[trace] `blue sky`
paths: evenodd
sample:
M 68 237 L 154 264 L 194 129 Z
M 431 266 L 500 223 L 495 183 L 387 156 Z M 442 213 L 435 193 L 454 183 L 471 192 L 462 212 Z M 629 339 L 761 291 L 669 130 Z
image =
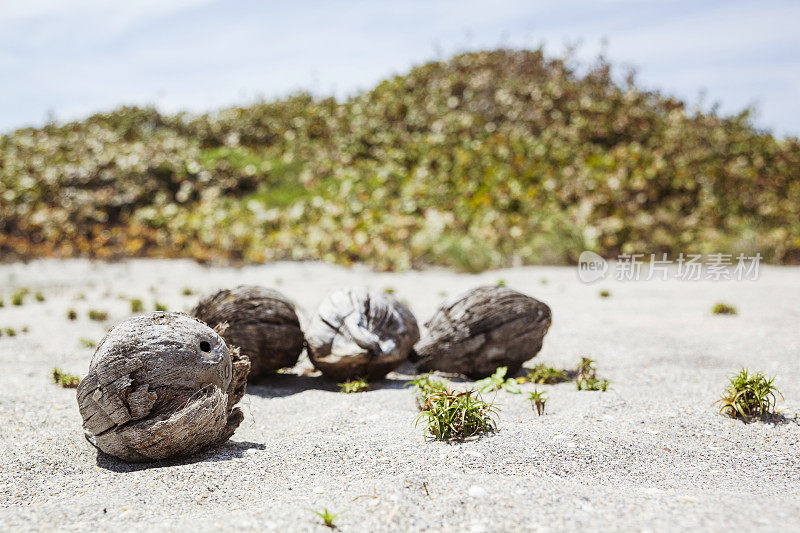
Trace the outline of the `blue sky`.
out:
M 201 111 L 283 95 L 298 90 L 344 96 L 369 87 L 384 77 L 406 71 L 410 66 L 467 49 L 507 46 L 535 47 L 541 44 L 551 53 L 561 53 L 567 45 L 581 43 L 576 56 L 590 60 L 603 48 L 613 62 L 638 68 L 640 83 L 698 103 L 705 93 L 704 107 L 720 101 L 722 111 L 737 111 L 752 103 L 758 107 L 755 124 L 779 134 L 800 135 L 800 2 L 792 0 L 738 1 L 551 0 L 539 1 L 376 1 L 298 0 L 286 2 L 227 0 L 83 0 L 70 2 L 51 0 L 0 0 L 0 132 L 43 123 L 50 114 L 63 121 L 125 104 L 152 104 L 166 111 Z

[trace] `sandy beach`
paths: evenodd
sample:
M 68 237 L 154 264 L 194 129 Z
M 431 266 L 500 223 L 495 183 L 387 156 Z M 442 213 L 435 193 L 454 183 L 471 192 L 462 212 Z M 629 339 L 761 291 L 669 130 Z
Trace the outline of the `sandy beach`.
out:
M 15 328 L 16 336 L 0 336 L 0 521 L 3 529 L 91 531 L 112 529 L 198 531 L 237 530 L 326 531 L 311 510 L 331 509 L 341 531 L 731 530 L 770 531 L 800 529 L 800 426 L 794 417 L 800 410 L 800 267 L 762 267 L 759 280 L 711 282 L 659 281 L 580 283 L 573 267 L 524 267 L 471 275 L 438 270 L 389 274 L 317 263 L 280 263 L 239 268 L 204 267 L 190 261 L 140 260 L 109 264 L 78 260 L 46 260 L 0 265 L 0 282 L 5 304 L 0 310 L 0 328 Z M 173 311 L 189 310 L 203 292 L 243 284 L 258 284 L 277 289 L 296 302 L 303 325 L 328 291 L 353 284 L 393 290 L 424 324 L 445 296 L 498 280 L 549 304 L 554 321 L 539 355 L 525 366 L 541 363 L 572 369 L 582 355 L 597 360 L 598 374 L 612 382 L 608 393 L 578 391 L 573 383 L 544 386 L 549 399 L 545 416 L 537 416 L 524 396 L 500 392 L 493 396 L 500 406 L 498 433 L 458 445 L 424 441 L 412 391 L 403 387 L 414 371 L 408 364 L 364 394 L 340 394 L 335 384 L 311 372 L 306 356 L 292 371 L 249 386 L 241 405 L 246 419 L 226 446 L 186 459 L 142 465 L 124 463 L 99 454 L 84 439 L 74 391 L 55 386 L 49 376 L 54 366 L 83 377 L 94 350 L 80 341 L 100 341 L 107 327 L 130 316 L 129 298 L 140 298 L 149 312 L 157 301 Z M 731 374 L 744 367 L 771 375 L 786 399 L 777 403 L 784 422 L 745 424 L 720 415 L 715 405 Z M 735 305 L 738 316 L 713 316 L 710 308 L 719 301 Z M 10 294 L 23 286 L 32 291 L 22 306 L 10 305 Z M 88 320 L 91 309 L 109 312 L 106 322 Z M 70 308 L 78 313 L 77 321 L 66 319 Z M 46 301 L 36 302 L 34 292 L 41 291 Z M 610 298 L 600 298 L 600 289 L 610 290 Z

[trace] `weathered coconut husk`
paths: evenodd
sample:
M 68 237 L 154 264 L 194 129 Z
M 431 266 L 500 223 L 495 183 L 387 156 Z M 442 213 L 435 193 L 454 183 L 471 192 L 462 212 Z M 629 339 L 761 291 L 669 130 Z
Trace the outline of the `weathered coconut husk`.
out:
M 243 419 L 241 411 L 234 407 L 244 393 L 249 365 L 247 358 L 231 353 L 222 338 L 208 326 L 193 318 L 180 313 L 158 312 L 131 318 L 113 327 L 99 344 L 91 361 L 88 375 L 81 381 L 76 393 L 86 439 L 102 451 L 127 461 L 140 462 L 189 455 L 223 443 L 229 439 Z
M 489 376 L 502 366 L 508 367 L 508 375 L 512 375 L 519 370 L 524 362 L 532 358 L 540 351 L 544 337 L 551 323 L 551 310 L 546 304 L 524 294 L 503 286 L 487 286 L 470 290 L 446 301 L 426 324 L 429 333 L 415 346 L 417 356 L 421 361 L 417 368 L 421 371 L 439 371 L 463 374 L 474 379 Z
M 295 366 L 304 346 L 304 336 L 293 304 L 283 295 L 277 291 L 258 286 L 243 286 L 232 289 L 220 290 L 201 299 L 191 314 L 213 327 L 225 323 L 229 326 L 221 333 L 228 345 L 240 347 L 242 353 L 250 359 L 251 367 L 249 377 L 251 381 L 257 380 L 282 368 Z
M 390 295 L 361 288 L 351 288 L 333 292 L 321 303 L 306 332 L 310 358 L 315 367 L 329 378 L 339 381 L 364 377 L 368 379 L 380 379 L 407 359 L 414 344 L 419 338 L 419 330 L 415 317 L 407 307 Z

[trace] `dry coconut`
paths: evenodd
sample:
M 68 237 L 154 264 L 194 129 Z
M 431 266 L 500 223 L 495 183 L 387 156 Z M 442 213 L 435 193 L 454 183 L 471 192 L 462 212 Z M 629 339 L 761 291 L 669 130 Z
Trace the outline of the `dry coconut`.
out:
M 244 394 L 249 363 L 247 359 L 231 353 L 222 338 L 213 330 L 198 320 L 180 313 L 158 312 L 131 318 L 113 327 L 99 344 L 91 361 L 88 375 L 81 381 L 76 393 L 86 439 L 103 452 L 127 461 L 141 462 L 189 455 L 227 442 L 243 419 L 241 411 L 234 407 Z
M 474 379 L 482 378 L 492 374 L 500 367 L 508 367 L 508 376 L 518 372 L 524 362 L 532 358 L 540 351 L 544 337 L 551 323 L 551 310 L 546 304 L 531 297 L 503 286 L 488 286 L 473 289 L 446 301 L 426 324 L 429 333 L 415 346 L 417 356 L 421 361 L 418 367 L 419 371 L 439 371 L 463 374 Z
M 226 323 L 228 327 L 223 331 L 222 336 L 229 345 L 238 347 L 251 361 L 250 380 L 257 380 L 282 368 L 295 366 L 306 342 L 293 304 L 283 295 L 277 291 L 258 286 L 242 286 L 232 289 L 220 290 L 201 299 L 191 314 L 213 327 Z
M 419 331 L 416 319 L 409 309 L 389 294 L 381 293 L 362 288 L 351 288 L 333 292 L 321 303 L 306 332 L 310 358 L 315 367 L 328 377 L 338 381 L 357 378 L 380 379 L 407 359 L 415 342 L 419 339 Z

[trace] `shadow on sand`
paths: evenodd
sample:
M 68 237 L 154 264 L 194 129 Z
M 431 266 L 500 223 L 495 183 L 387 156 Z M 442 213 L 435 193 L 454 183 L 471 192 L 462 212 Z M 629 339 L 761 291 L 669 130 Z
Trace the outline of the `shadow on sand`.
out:
M 264 398 L 273 398 L 290 396 L 308 390 L 319 390 L 339 393 L 339 384 L 321 375 L 285 374 L 279 374 L 264 378 L 255 383 L 248 383 L 246 393 L 252 395 Z M 370 391 L 385 389 L 403 389 L 410 378 L 389 375 L 384 380 L 370 382 Z
M 800 420 L 798 417 L 798 413 L 791 413 L 789 417 L 783 413 L 777 412 L 773 413 L 770 413 L 760 417 L 755 417 L 745 423 L 757 422 L 761 422 L 769 425 L 776 426 L 788 424 L 800 425 Z
M 99 450 L 97 452 L 96 464 L 100 467 L 118 473 L 126 473 L 203 462 L 212 462 L 225 461 L 242 457 L 246 451 L 253 449 L 262 450 L 266 448 L 264 444 L 245 441 L 240 442 L 234 441 L 229 441 L 220 446 L 188 457 L 142 463 L 131 463 L 120 460 Z
M 265 377 L 255 382 L 248 382 L 245 393 L 264 398 L 285 397 L 300 393 L 306 390 L 320 390 L 334 392 L 339 392 L 339 384 L 316 371 L 307 370 L 302 373 L 287 373 L 277 374 Z M 403 389 L 410 380 L 417 375 L 414 365 L 405 361 L 401 366 L 381 380 L 370 381 L 370 391 L 385 389 Z M 456 377 L 456 382 L 460 379 Z

